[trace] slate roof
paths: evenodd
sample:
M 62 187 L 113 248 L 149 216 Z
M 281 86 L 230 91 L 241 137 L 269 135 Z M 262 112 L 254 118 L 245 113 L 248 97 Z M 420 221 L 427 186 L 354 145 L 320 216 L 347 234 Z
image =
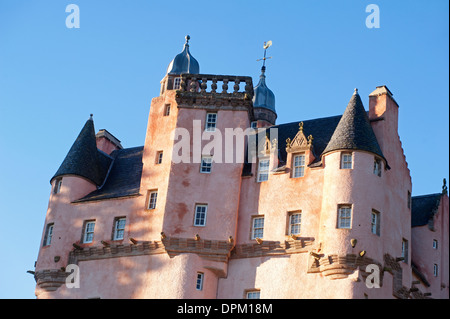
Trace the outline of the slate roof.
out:
M 139 147 L 116 150 L 111 153 L 113 160 L 110 170 L 103 185 L 98 189 L 78 200 L 74 201 L 75 203 L 100 200 L 124 197 L 139 195 L 140 184 L 142 172 L 142 165 L 143 146 Z
M 412 197 L 411 218 L 411 226 L 413 227 L 427 225 L 429 220 L 432 218 L 437 211 L 440 201 L 442 194 L 440 193 L 432 194 Z
M 385 159 L 371 125 L 369 119 L 357 90 L 355 90 L 342 117 L 339 122 L 328 144 L 322 154 L 337 150 L 361 150 L 373 153 Z
M 105 153 L 98 150 L 96 144 L 96 140 L 93 120 L 92 116 L 85 124 L 69 151 L 60 167 L 50 181 L 50 183 L 57 177 L 65 175 L 75 175 L 83 177 L 91 181 L 98 186 L 102 184 L 104 180 L 112 160 L 110 156 Z

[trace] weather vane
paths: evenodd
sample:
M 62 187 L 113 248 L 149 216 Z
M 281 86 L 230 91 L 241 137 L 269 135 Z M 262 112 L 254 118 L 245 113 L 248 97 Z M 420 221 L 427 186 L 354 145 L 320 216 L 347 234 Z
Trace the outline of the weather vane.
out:
M 263 46 L 264 50 L 264 57 L 260 59 L 256 60 L 259 61 L 263 60 L 263 65 L 262 67 L 264 71 L 265 69 L 265 62 L 267 59 L 271 59 L 273 57 L 266 57 L 266 52 L 269 47 L 272 46 L 272 41 L 270 40 L 266 42 L 265 41 Z

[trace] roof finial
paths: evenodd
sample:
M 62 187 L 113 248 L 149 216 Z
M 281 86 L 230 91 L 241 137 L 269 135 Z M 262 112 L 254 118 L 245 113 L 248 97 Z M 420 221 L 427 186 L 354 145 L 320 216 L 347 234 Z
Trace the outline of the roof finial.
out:
M 446 183 L 446 178 L 444 178 L 443 181 L 442 192 L 443 194 L 447 194 L 448 190 Z
M 93 120 L 93 114 L 91 112 L 90 116 L 90 120 Z
M 263 58 L 256 60 L 259 61 L 263 60 L 262 73 L 266 72 L 265 71 L 265 62 L 267 59 L 271 59 L 273 57 L 266 57 L 266 52 L 269 47 L 272 46 L 272 41 L 266 41 L 268 42 L 264 42 L 263 49 L 264 47 L 264 56 Z
M 354 95 L 358 95 L 358 90 L 356 87 L 354 90 Z
M 190 36 L 188 35 L 185 36 L 186 42 L 186 43 L 184 44 L 189 45 Z

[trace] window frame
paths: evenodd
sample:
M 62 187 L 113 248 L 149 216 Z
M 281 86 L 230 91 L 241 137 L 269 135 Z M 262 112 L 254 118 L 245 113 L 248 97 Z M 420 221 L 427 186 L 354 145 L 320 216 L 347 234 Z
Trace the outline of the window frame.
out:
M 375 235 L 380 236 L 381 224 L 380 212 L 374 209 L 372 209 L 371 216 L 371 233 Z M 375 217 L 375 223 L 374 220 L 374 215 Z
M 374 164 L 373 173 L 377 176 L 381 177 L 382 171 L 382 163 L 380 159 L 375 157 L 374 160 Z
M 45 235 L 44 233 L 43 247 L 50 246 L 51 244 L 52 239 L 53 235 L 54 227 L 54 223 L 48 223 L 46 226 Z
M 164 111 L 163 116 L 167 117 L 168 116 L 170 115 L 171 105 L 172 104 L 167 103 L 169 104 L 165 104 L 164 107 Z
M 433 239 L 432 244 L 432 248 L 436 250 L 437 250 L 439 246 L 438 241 L 439 240 Z
M 288 213 L 288 230 L 287 235 L 300 235 L 301 233 L 302 211 L 293 211 Z M 299 216 L 299 220 L 297 222 L 293 223 L 293 217 L 295 216 Z M 294 226 L 298 227 L 298 232 L 295 233 L 292 231 L 293 227 Z
M 113 232 L 113 236 L 112 240 L 115 241 L 119 240 L 123 240 L 125 236 L 126 218 L 127 217 L 117 217 L 115 218 L 114 219 Z M 123 226 L 123 228 L 119 228 L 121 220 L 122 221 L 124 221 Z M 119 231 L 121 232 L 122 236 L 120 237 L 118 237 Z
M 266 157 L 262 158 L 261 157 L 258 161 L 257 172 L 257 182 L 263 182 L 268 181 L 270 168 L 270 158 Z M 264 170 L 260 169 L 262 168 L 262 165 L 261 165 L 263 162 L 268 164 L 264 164 Z M 266 178 L 265 179 L 261 179 L 261 176 L 266 176 Z
M 341 155 L 341 159 L 340 168 L 343 169 L 353 169 L 353 153 L 351 152 L 342 152 Z M 348 161 L 348 158 L 350 158 L 350 161 Z M 349 165 L 350 167 L 347 166 Z
M 247 289 L 249 290 L 245 290 L 244 295 L 246 300 L 247 299 L 260 299 L 260 292 L 262 292 L 258 289 Z M 251 296 L 256 296 L 254 297 L 249 297 Z
M 201 158 L 200 169 L 200 173 L 210 174 L 212 170 L 213 157 L 210 155 L 202 155 Z M 209 160 L 209 162 L 204 162 L 205 158 Z M 207 165 L 204 165 L 205 164 Z
M 55 179 L 55 185 L 54 183 L 53 193 L 55 194 L 59 194 L 61 192 L 62 182 L 62 177 L 60 177 Z
M 409 258 L 409 250 L 408 246 L 409 244 L 407 239 L 403 238 L 402 238 L 401 255 L 402 258 L 403 256 L 403 262 L 407 264 L 408 264 Z
M 158 165 L 162 164 L 163 158 L 163 151 L 161 150 L 156 152 L 156 157 L 155 164 Z
M 147 206 L 146 205 L 147 210 L 152 210 L 156 209 L 157 205 L 158 191 L 157 189 L 153 189 L 148 191 Z M 155 196 L 152 196 L 153 195 Z
M 181 87 L 181 77 L 174 77 L 173 82 L 173 90 L 179 90 Z
M 88 244 L 93 242 L 94 237 L 96 220 L 85 220 L 84 223 L 82 238 L 82 243 L 84 244 Z M 89 226 L 89 225 L 93 225 L 92 230 L 88 230 Z M 90 238 L 91 239 L 88 239 L 88 235 L 91 234 L 92 234 Z
M 295 178 L 304 177 L 305 173 L 306 165 L 306 157 L 305 153 L 296 153 L 298 154 L 294 154 L 292 158 L 292 178 Z M 304 160 L 299 162 L 301 163 L 296 163 L 296 159 L 298 158 L 302 158 Z M 300 169 L 301 174 L 297 175 L 297 169 Z
M 205 131 L 210 132 L 215 132 L 216 130 L 217 124 L 217 120 L 218 116 L 217 112 L 208 112 L 206 113 L 205 126 Z M 213 121 L 211 120 L 214 119 Z
M 201 291 L 203 290 L 204 280 L 204 273 L 202 272 L 197 272 L 196 281 L 196 290 Z
M 263 239 L 264 235 L 264 225 L 265 219 L 264 215 L 254 215 L 256 216 L 252 216 L 251 223 L 251 234 L 250 238 L 251 240 L 255 240 L 256 238 Z M 255 223 L 257 220 L 262 220 L 262 225 L 257 225 L 260 227 L 254 227 L 256 226 Z M 256 233 L 256 230 L 258 230 L 258 233 Z M 262 236 L 257 236 L 257 235 L 261 235 Z M 261 234 L 259 232 L 260 230 Z
M 338 206 L 337 223 L 336 228 L 341 229 L 352 229 L 352 205 L 350 204 L 342 204 Z M 346 212 L 348 209 L 349 211 L 349 216 L 343 216 L 342 213 Z M 344 220 L 345 221 L 348 220 L 348 228 L 346 225 L 347 223 L 344 224 Z
M 208 209 L 208 205 L 206 204 L 197 204 L 195 205 L 194 218 L 194 222 L 193 226 L 198 227 L 205 227 L 206 225 L 207 213 Z M 199 208 L 205 208 L 204 212 L 199 211 Z
M 439 275 L 439 268 L 438 264 L 434 263 L 433 266 L 433 273 L 434 277 L 438 277 Z

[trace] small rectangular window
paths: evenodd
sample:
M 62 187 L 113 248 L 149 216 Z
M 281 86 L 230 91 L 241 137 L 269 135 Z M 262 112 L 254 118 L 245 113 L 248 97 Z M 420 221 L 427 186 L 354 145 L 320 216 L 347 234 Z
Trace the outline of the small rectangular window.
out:
M 372 210 L 371 219 L 371 232 L 376 235 L 380 236 L 380 214 L 378 211 Z
M 268 181 L 269 171 L 270 160 L 268 159 L 259 159 L 257 181 L 259 182 Z
M 48 224 L 47 224 L 45 233 L 44 237 L 43 246 L 49 246 L 51 244 L 53 233 L 54 224 L 52 223 Z
M 439 273 L 439 268 L 437 264 L 434 264 L 433 269 L 433 273 L 435 277 L 438 277 Z
M 301 226 L 301 213 L 297 212 L 295 213 L 290 213 L 289 218 L 289 235 L 298 235 L 300 234 Z
M 125 229 L 126 219 L 125 217 L 118 217 L 120 218 L 115 218 L 114 225 L 113 241 L 114 240 L 123 240 L 124 236 Z
M 200 292 L 203 288 L 204 273 L 199 272 L 197 273 L 196 284 L 196 290 L 200 290 Z
M 432 245 L 433 249 L 438 249 L 438 241 L 437 240 L 433 240 L 433 241 Z
M 214 131 L 216 130 L 217 118 L 217 113 L 207 113 L 206 117 L 206 121 L 205 130 L 208 131 Z
M 164 116 L 169 116 L 170 114 L 170 106 L 172 105 L 168 104 L 165 104 L 164 109 Z
M 94 234 L 95 223 L 96 222 L 92 220 L 90 221 L 85 221 L 84 231 L 82 241 L 84 243 L 92 243 Z
M 54 187 L 53 191 L 55 195 L 56 194 L 60 192 L 62 184 L 62 178 L 57 178 L 55 181 Z
M 148 196 L 148 202 L 147 209 L 155 209 L 156 207 L 158 192 L 156 191 L 149 191 Z
M 246 299 L 260 299 L 260 291 L 258 290 L 251 290 L 246 292 Z
M 251 128 L 253 129 L 257 129 L 257 121 L 252 121 L 251 124 Z
M 200 204 L 195 206 L 195 213 L 194 222 L 194 226 L 205 226 L 206 224 L 207 206 L 208 205 L 200 205 Z
M 408 263 L 408 240 L 404 239 L 402 239 L 402 244 L 401 257 L 403 257 L 403 262 Z
M 176 77 L 175 79 L 174 77 L 174 81 L 173 88 L 175 90 L 179 90 L 181 86 L 181 77 Z
M 342 153 L 341 158 L 341 169 L 352 169 L 352 153 Z
M 374 160 L 374 166 L 373 173 L 378 176 L 381 177 L 381 160 L 376 158 Z
M 158 151 L 156 157 L 156 164 L 161 164 L 163 159 L 163 151 Z
M 350 229 L 351 227 L 351 213 L 352 209 L 350 205 L 342 205 L 338 207 L 338 228 L 345 229 Z
M 304 176 L 305 166 L 305 155 L 303 154 L 299 155 L 295 155 L 293 159 L 293 177 L 295 178 Z
M 264 230 L 264 217 L 254 217 L 252 220 L 252 228 L 251 239 L 255 239 L 258 238 L 262 239 L 263 238 Z
M 201 160 L 201 164 L 200 171 L 202 173 L 209 173 L 211 172 L 212 164 L 212 156 L 202 156 Z

